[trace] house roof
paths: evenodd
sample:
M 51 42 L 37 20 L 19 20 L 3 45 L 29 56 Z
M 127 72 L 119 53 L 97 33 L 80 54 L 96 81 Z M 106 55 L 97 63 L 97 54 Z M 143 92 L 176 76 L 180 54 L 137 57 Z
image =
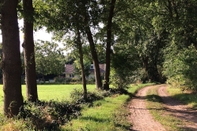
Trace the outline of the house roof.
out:
M 65 67 L 65 73 L 68 74 L 73 74 L 74 72 L 74 66 L 71 64 L 66 64 Z
M 65 74 L 73 74 L 75 69 L 74 70 L 74 65 L 72 64 L 66 64 L 65 67 Z M 102 73 L 106 71 L 106 64 L 99 64 L 100 72 Z M 91 67 L 90 70 L 92 72 L 94 71 L 94 67 L 93 70 Z

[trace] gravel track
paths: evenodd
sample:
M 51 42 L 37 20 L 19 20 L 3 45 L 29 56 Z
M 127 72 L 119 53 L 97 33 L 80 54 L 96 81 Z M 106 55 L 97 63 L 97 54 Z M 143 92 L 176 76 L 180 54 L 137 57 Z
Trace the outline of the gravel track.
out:
M 131 130 L 136 131 L 166 131 L 166 130 L 159 122 L 155 121 L 149 111 L 146 107 L 146 100 L 145 98 L 147 93 L 149 89 L 157 87 L 157 90 L 158 94 L 162 99 L 164 103 L 164 106 L 166 110 L 166 114 L 167 113 L 179 119 L 185 124 L 179 126 L 186 131 L 197 131 L 197 110 L 192 110 L 182 103 L 174 99 L 170 96 L 169 95 L 166 90 L 167 85 L 155 85 L 153 86 L 148 86 L 141 89 L 137 92 L 136 97 L 135 97 L 129 102 L 128 107 L 130 111 L 129 121 L 131 122 L 133 126 L 132 125 Z

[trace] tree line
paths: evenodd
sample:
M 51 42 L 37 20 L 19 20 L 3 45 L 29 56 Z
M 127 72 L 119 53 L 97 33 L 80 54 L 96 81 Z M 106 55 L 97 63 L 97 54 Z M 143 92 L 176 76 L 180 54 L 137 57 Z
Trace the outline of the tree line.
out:
M 72 49 L 77 51 L 81 74 L 84 92 L 84 100 L 87 96 L 87 92 L 84 63 L 84 58 L 87 53 L 91 55 L 91 60 L 94 65 L 95 82 L 97 89 L 109 90 L 109 85 L 111 84 L 120 89 L 125 87 L 132 82 L 165 82 L 183 88 L 197 89 L 196 74 L 197 54 L 196 50 L 197 46 L 197 13 L 197 2 L 194 0 L 135 0 L 131 1 L 125 0 L 65 0 L 25 0 L 21 1 L 1 0 L 1 15 L 2 45 L 2 60 L 1 64 L 3 75 L 4 107 L 4 114 L 11 117 L 18 114 L 20 108 L 23 104 L 23 100 L 21 92 L 21 65 L 19 43 L 18 15 L 24 19 L 24 40 L 23 44 L 24 54 L 25 72 L 27 91 L 27 100 L 34 102 L 38 101 L 37 87 L 36 82 L 35 47 L 33 35 L 33 30 L 46 27 L 48 31 L 53 32 L 55 40 L 65 43 L 67 49 Z M 99 48 L 104 49 L 104 62 L 106 65 L 106 70 L 104 80 L 101 79 L 99 65 L 100 61 Z

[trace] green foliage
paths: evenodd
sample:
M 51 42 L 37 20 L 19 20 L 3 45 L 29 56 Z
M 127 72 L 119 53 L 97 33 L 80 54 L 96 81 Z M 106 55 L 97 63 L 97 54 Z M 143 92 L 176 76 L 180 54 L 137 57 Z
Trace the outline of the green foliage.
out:
M 39 74 L 45 75 L 52 74 L 58 75 L 63 73 L 64 71 L 64 57 L 63 52 L 62 50 L 58 48 L 58 44 L 56 43 L 51 43 L 47 41 L 40 41 L 40 42 L 35 44 L 35 54 L 36 68 L 36 72 Z
M 83 90 L 81 89 L 77 89 L 75 88 L 70 94 L 71 101 L 79 104 L 84 103 L 88 103 L 86 102 L 90 103 L 91 106 L 92 102 L 97 101 L 95 100 L 100 100 L 107 96 L 109 96 L 113 93 L 109 91 L 96 90 L 98 91 L 88 92 L 86 100 L 84 100 L 83 95 L 84 97 Z
M 62 102 L 52 101 L 47 102 L 43 101 L 45 102 L 29 103 L 25 103 L 24 107 L 20 112 L 18 116 L 18 118 L 28 119 L 32 122 L 30 123 L 29 123 L 34 130 L 59 130 L 59 126 L 64 123 L 68 121 L 73 118 L 75 118 L 80 115 L 80 108 L 78 105 L 67 103 L 69 102 L 63 101 Z
M 64 84 L 66 82 L 65 77 L 56 77 L 55 79 L 55 83 L 59 83 Z
M 138 56 L 136 50 L 133 46 L 133 45 L 116 44 L 114 47 L 114 52 L 115 52 L 112 57 L 112 63 L 111 76 L 110 78 L 113 86 L 120 89 L 128 86 L 128 84 L 130 84 L 136 80 L 132 77 L 132 76 L 137 68 L 139 64 L 139 61 L 137 60 Z
M 101 100 L 96 101 L 92 104 L 91 108 L 84 108 L 82 112 L 82 116 L 81 116 L 77 119 L 72 120 L 68 125 L 64 126 L 64 130 L 68 131 L 73 130 L 91 130 L 89 131 L 93 130 L 97 131 L 101 130 L 108 131 L 125 131 L 129 129 L 130 125 L 127 121 L 127 117 L 128 113 L 125 107 L 124 106 L 125 103 L 129 97 L 128 95 L 123 95 L 125 94 L 119 95 L 120 94 L 115 94 L 110 97 L 107 97 Z
M 196 76 L 197 68 L 196 70 L 197 62 L 197 51 L 194 46 L 189 46 L 188 48 L 178 49 L 179 48 L 175 45 L 171 45 L 166 51 L 166 60 L 164 64 L 164 69 L 165 67 L 164 73 L 168 78 L 168 83 L 173 85 L 175 87 L 179 87 L 183 89 L 188 89 L 197 90 L 197 81 L 196 83 L 197 75 Z M 171 54 L 170 52 L 171 50 Z M 174 57 L 175 56 L 177 57 Z
M 40 101 L 36 103 L 25 102 L 24 107 L 25 108 L 21 108 L 21 111 L 17 118 L 12 119 L 8 119 L 0 114 L 0 130 L 49 130 L 53 131 L 74 130 L 88 130 L 86 129 L 93 130 L 98 130 L 102 129 L 108 131 L 125 131 L 129 129 L 130 125 L 127 121 L 128 112 L 127 107 L 125 104 L 130 98 L 130 94 L 120 94 L 116 91 L 104 91 L 96 90 L 93 92 L 88 92 L 88 101 L 86 102 L 81 99 L 83 95 L 82 90 L 77 89 L 72 91 L 72 98 L 71 102 L 63 100 L 61 101 L 47 100 L 49 101 Z M 131 92 L 134 92 L 138 89 L 144 85 L 139 85 L 137 86 L 131 86 Z M 44 93 L 47 94 L 51 91 L 50 87 L 46 87 Z M 70 86 L 63 90 L 67 90 L 66 93 L 70 91 L 69 87 L 74 87 Z M 56 94 L 56 98 L 60 95 Z M 59 93 L 62 92 L 60 89 Z M 77 117 L 79 119 L 74 119 Z M 54 90 L 51 92 L 55 92 Z
M 84 71 L 86 77 L 90 75 L 90 71 L 91 61 L 90 59 L 87 59 L 87 57 L 84 57 L 83 61 L 84 63 L 84 69 L 85 73 Z M 78 58 L 76 58 L 76 60 L 74 62 L 75 72 L 74 73 L 78 75 L 81 75 L 81 66 Z M 76 56 L 78 56 L 77 54 Z

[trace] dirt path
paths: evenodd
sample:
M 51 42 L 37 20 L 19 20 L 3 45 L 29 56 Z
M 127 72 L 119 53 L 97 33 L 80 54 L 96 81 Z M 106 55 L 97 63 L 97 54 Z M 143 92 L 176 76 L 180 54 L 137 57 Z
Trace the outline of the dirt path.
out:
M 149 113 L 148 109 L 146 109 L 145 99 L 146 93 L 149 89 L 153 87 L 154 86 L 148 86 L 138 91 L 135 98 L 129 103 L 129 109 L 131 114 L 129 120 L 130 118 L 131 123 L 133 124 L 132 129 L 132 130 L 137 131 L 165 131 L 161 124 L 154 120 L 150 113 Z
M 180 102 L 176 100 L 169 96 L 166 90 L 166 85 L 162 85 L 158 88 L 158 92 L 157 90 L 159 96 L 162 97 L 163 101 L 167 111 L 171 115 L 180 119 L 184 124 L 183 126 L 182 124 L 182 129 L 184 129 L 186 131 L 197 131 L 197 110 L 193 110 L 188 108 L 189 107 Z
M 131 114 L 129 118 L 131 123 L 133 124 L 132 129 L 130 130 L 139 131 L 166 131 L 162 125 L 153 119 L 153 118 L 146 107 L 146 103 L 145 97 L 147 92 L 150 88 L 154 88 L 156 86 L 148 86 L 138 91 L 135 98 L 129 103 L 129 109 Z M 182 129 L 186 131 L 197 131 L 197 111 L 189 109 L 186 105 L 182 104 L 178 101 L 169 96 L 166 90 L 166 85 L 155 85 L 158 86 L 158 90 L 157 91 L 159 95 L 163 100 L 165 108 L 166 108 L 166 112 L 178 118 L 182 121 L 183 121 L 184 125 L 182 125 Z

